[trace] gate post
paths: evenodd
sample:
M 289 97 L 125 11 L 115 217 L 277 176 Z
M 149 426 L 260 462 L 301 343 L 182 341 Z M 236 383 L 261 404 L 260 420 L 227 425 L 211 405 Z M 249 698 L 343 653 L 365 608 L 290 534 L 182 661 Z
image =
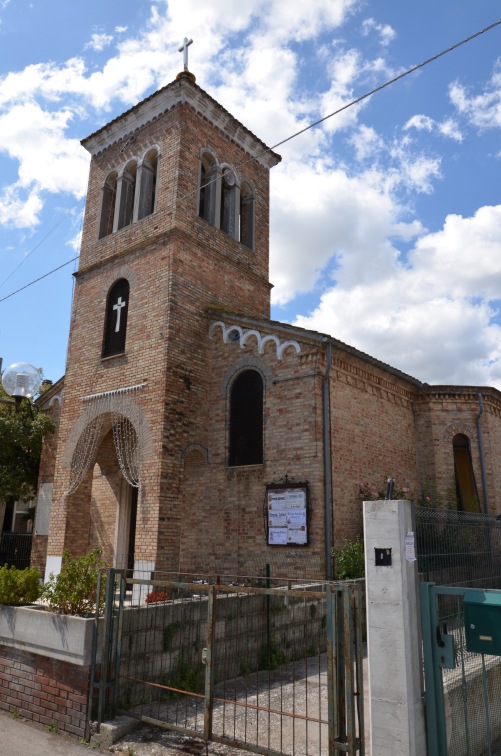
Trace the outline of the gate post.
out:
M 408 501 L 378 500 L 364 502 L 364 522 L 369 684 L 371 746 L 372 756 L 422 756 L 427 753 L 426 744 L 422 676 L 422 657 L 417 584 L 417 561 L 413 561 L 412 539 L 410 535 L 406 550 L 406 536 L 414 532 L 412 503 Z

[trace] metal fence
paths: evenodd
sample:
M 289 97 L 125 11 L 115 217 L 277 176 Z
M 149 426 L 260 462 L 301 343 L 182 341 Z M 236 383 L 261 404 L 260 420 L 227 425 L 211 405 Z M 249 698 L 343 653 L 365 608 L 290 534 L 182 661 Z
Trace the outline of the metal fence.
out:
M 501 752 L 501 658 L 496 655 L 479 653 L 468 648 L 464 608 L 465 598 L 472 589 L 421 583 L 421 605 L 426 687 L 426 703 L 428 750 L 429 756 L 499 756 Z M 499 593 L 487 590 L 481 593 Z
M 142 580 L 112 569 L 109 580 L 103 659 L 100 683 L 101 692 L 109 691 L 112 712 L 126 713 L 147 722 L 205 740 L 236 746 L 255 753 L 324 756 L 339 753 L 364 754 L 362 629 L 363 621 L 361 586 L 262 578 L 208 579 L 157 573 Z
M 416 508 L 416 541 L 419 573 L 422 580 L 442 585 L 449 585 L 491 588 L 501 588 L 501 520 L 495 517 L 452 510 Z
M 6 533 L 0 533 L 0 566 L 6 564 L 10 566 L 14 566 L 20 569 L 24 569 L 30 566 L 31 551 L 32 543 L 32 534 Z

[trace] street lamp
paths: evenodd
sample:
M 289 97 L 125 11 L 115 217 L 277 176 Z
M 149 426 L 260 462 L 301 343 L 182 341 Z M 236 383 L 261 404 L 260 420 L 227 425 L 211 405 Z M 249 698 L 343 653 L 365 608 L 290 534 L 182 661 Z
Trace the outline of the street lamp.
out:
M 39 371 L 32 365 L 28 363 L 20 362 L 7 367 L 2 376 L 2 384 L 5 391 L 9 396 L 13 397 L 13 402 L 10 400 L 3 400 L 4 403 L 15 403 L 16 407 L 16 411 L 18 411 L 23 398 L 30 399 L 37 393 L 42 383 L 42 379 Z

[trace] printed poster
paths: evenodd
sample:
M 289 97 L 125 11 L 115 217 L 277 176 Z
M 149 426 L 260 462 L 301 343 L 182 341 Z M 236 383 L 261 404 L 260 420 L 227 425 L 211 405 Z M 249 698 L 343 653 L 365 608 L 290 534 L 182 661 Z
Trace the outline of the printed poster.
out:
M 267 497 L 268 527 L 268 545 L 304 545 L 308 543 L 307 522 L 307 492 L 305 487 L 273 489 L 268 490 Z

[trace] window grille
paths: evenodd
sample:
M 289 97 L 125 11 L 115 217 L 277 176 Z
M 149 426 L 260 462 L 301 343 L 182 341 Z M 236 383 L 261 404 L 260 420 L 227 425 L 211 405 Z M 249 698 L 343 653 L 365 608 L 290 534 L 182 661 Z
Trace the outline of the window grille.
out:
M 123 353 L 125 350 L 128 312 L 129 298 L 129 282 L 125 279 L 119 279 L 112 287 L 109 292 L 107 300 L 105 329 L 102 356 L 105 357 Z

